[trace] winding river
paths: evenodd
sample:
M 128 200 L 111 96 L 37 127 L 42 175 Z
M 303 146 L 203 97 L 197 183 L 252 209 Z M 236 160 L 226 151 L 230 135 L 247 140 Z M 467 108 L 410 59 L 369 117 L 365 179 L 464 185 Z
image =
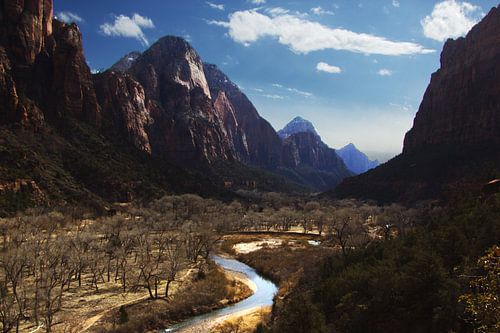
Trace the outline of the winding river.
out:
M 205 314 L 193 317 L 185 321 L 168 328 L 161 331 L 163 333 L 180 332 L 206 332 L 216 320 L 223 317 L 253 309 L 272 305 L 274 297 L 277 291 L 277 286 L 273 283 L 257 274 L 255 270 L 247 265 L 234 259 L 225 258 L 214 255 L 213 260 L 223 269 L 244 274 L 248 278 L 255 284 L 256 290 L 254 294 L 248 298 L 242 301 L 218 310 Z

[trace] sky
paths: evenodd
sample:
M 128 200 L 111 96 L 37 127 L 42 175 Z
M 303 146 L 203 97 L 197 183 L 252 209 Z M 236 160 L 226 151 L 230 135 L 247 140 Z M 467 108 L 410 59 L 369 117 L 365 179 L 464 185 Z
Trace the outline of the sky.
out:
M 493 7 L 498 5 L 498 0 L 295 0 L 181 0 L 54 0 L 54 15 L 64 21 L 77 23 L 82 31 L 85 55 L 92 70 L 105 70 L 129 51 L 143 51 L 161 37 L 167 35 L 182 36 L 190 42 L 204 61 L 215 64 L 239 86 L 256 106 L 260 114 L 278 130 L 296 116 L 301 116 L 311 121 L 325 142 L 334 148 L 339 148 L 351 142 L 371 156 L 383 159 L 387 153 L 394 155 L 401 151 L 404 135 L 410 128 L 432 73 L 439 68 L 439 56 L 446 39 L 462 37 Z

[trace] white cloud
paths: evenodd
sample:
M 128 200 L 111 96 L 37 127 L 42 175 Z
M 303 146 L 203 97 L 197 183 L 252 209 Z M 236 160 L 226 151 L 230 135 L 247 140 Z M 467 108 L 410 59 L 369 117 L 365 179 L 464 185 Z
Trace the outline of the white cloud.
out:
M 313 96 L 313 94 L 309 92 L 302 91 L 295 88 L 287 88 L 287 91 L 292 92 L 297 94 L 308 98 Z
M 378 75 L 383 76 L 392 76 L 393 72 L 391 70 L 387 69 L 380 69 L 377 73 Z
M 225 10 L 225 8 L 224 4 L 217 4 L 207 1 L 206 4 L 212 8 L 215 9 L 223 11 Z
M 293 52 L 305 54 L 314 51 L 330 49 L 347 51 L 367 54 L 398 55 L 422 54 L 435 52 L 415 43 L 391 41 L 385 38 L 369 34 L 353 32 L 345 29 L 328 27 L 317 22 L 311 21 L 283 11 L 271 13 L 270 16 L 261 13 L 256 9 L 243 11 L 238 11 L 231 14 L 228 22 L 220 21 L 211 21 L 207 22 L 227 28 L 229 36 L 235 41 L 244 45 L 248 46 L 262 38 L 269 37 L 277 39 L 279 43 L 288 46 Z
M 80 23 L 84 22 L 83 18 L 76 14 L 68 11 L 64 11 L 56 13 L 56 17 L 57 19 L 66 23 Z
M 304 91 L 294 88 L 286 87 L 280 84 L 276 83 L 275 83 L 271 85 L 273 86 L 273 87 L 287 91 L 295 94 L 300 95 L 307 98 L 315 96 L 312 93 Z
M 319 71 L 333 74 L 337 74 L 342 72 L 342 69 L 339 67 L 330 65 L 327 63 L 323 62 L 319 62 L 316 67 L 317 71 Z
M 310 10 L 313 14 L 318 15 L 334 15 L 334 12 L 327 10 L 324 9 L 320 6 L 316 7 L 314 7 Z
M 456 38 L 465 35 L 484 15 L 480 7 L 467 2 L 462 2 L 454 0 L 446 0 L 436 4 L 431 14 L 422 19 L 421 23 L 424 35 L 429 38 L 442 42 L 450 38 Z
M 251 88 L 251 90 L 262 93 L 264 92 L 264 90 L 259 88 Z
M 261 96 L 271 99 L 282 100 L 284 99 L 284 96 L 272 94 L 264 94 L 262 95 Z
M 109 36 L 117 36 L 121 37 L 134 38 L 140 41 L 144 45 L 148 45 L 149 43 L 142 29 L 150 29 L 154 28 L 154 24 L 152 20 L 136 13 L 131 17 L 123 15 L 116 16 L 113 23 L 105 23 L 100 26 L 100 30 L 104 35 Z
M 406 102 L 404 104 L 394 103 L 389 103 L 390 106 L 400 111 L 408 113 L 415 113 L 416 111 L 414 107 L 410 103 Z
M 266 8 L 266 12 L 270 14 L 273 18 L 274 17 L 287 14 L 291 11 L 287 10 L 289 9 L 285 9 L 281 7 L 276 7 L 267 9 Z
M 262 5 L 266 3 L 266 0 L 249 0 L 249 2 L 251 2 L 253 4 L 258 5 Z
M 400 2 L 397 0 L 392 0 L 392 5 L 397 8 L 401 7 L 400 6 Z

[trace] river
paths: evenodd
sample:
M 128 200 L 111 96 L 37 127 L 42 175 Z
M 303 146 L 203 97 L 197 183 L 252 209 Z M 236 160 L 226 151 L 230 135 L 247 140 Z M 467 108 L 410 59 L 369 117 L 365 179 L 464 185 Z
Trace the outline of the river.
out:
M 247 265 L 234 259 L 225 258 L 214 255 L 212 258 L 219 266 L 226 270 L 242 273 L 255 284 L 256 290 L 254 294 L 245 300 L 209 313 L 193 317 L 185 321 L 163 330 L 159 332 L 166 333 L 177 332 L 177 333 L 200 332 L 207 332 L 214 322 L 219 318 L 242 312 L 246 310 L 269 306 L 273 304 L 273 299 L 278 289 L 276 285 L 270 281 L 258 275 L 254 269 Z

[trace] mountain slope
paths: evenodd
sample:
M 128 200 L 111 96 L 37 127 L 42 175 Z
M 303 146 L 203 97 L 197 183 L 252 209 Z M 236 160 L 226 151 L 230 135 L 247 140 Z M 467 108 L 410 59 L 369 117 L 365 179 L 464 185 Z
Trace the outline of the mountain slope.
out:
M 272 126 L 263 118 L 259 114 L 255 107 L 243 92 L 221 71 L 215 65 L 209 64 L 204 64 L 205 73 L 215 106 L 218 112 L 224 117 L 229 116 L 231 118 L 229 122 L 225 122 L 228 135 L 232 137 L 235 150 L 240 161 L 269 169 L 274 169 L 281 161 L 281 141 Z
M 500 8 L 493 8 L 488 15 L 469 32 L 466 37 L 447 41 L 441 55 L 441 68 L 433 74 L 431 80 L 417 114 L 412 128 L 405 137 L 403 153 L 385 164 L 358 177 L 348 179 L 336 188 L 333 194 L 342 197 L 360 197 L 373 198 L 385 201 L 398 200 L 415 200 L 431 198 L 441 198 L 472 187 L 480 187 L 491 178 L 499 178 L 500 150 L 500 53 Z
M 297 181 L 309 184 L 315 188 L 323 191 L 333 187 L 339 183 L 345 178 L 353 175 L 346 166 L 334 149 L 330 148 L 321 140 L 312 123 L 300 117 L 296 117 L 286 125 L 283 129 L 278 132 L 283 139 L 283 146 L 282 165 L 280 172 Z
M 120 72 L 127 72 L 139 57 L 142 53 L 138 51 L 132 51 L 124 56 L 120 59 L 114 64 L 110 67 L 110 70 Z
M 345 178 L 353 175 L 347 168 L 341 158 L 337 155 L 335 150 L 330 148 L 323 142 L 317 134 L 310 132 L 299 132 L 290 136 L 284 140 L 283 155 L 283 167 L 280 171 L 284 174 L 303 183 L 310 184 L 316 189 L 323 191 L 333 187 L 341 182 Z
M 342 148 L 336 150 L 337 153 L 342 159 L 350 171 L 356 174 L 361 174 L 365 172 L 378 166 L 379 164 L 378 160 L 372 161 L 370 160 L 367 155 L 358 150 L 354 145 L 355 144 L 350 143 Z
M 285 139 L 295 134 L 305 132 L 311 133 L 319 137 L 315 128 L 313 124 L 309 121 L 302 118 L 298 116 L 293 119 L 282 129 L 278 131 L 278 135 L 283 139 Z

